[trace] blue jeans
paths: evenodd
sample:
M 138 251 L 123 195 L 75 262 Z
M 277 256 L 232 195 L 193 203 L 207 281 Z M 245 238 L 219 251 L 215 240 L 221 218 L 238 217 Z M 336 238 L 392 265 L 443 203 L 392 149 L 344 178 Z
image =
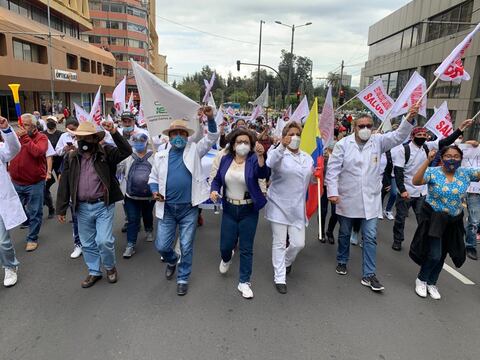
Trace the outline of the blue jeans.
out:
M 112 233 L 115 206 L 114 204 L 107 206 L 102 202 L 91 204 L 84 202 L 80 202 L 77 208 L 78 227 L 84 260 L 88 268 L 90 275 L 98 276 L 102 275 L 101 268 L 101 263 L 107 271 L 115 268 L 115 251 L 114 244 L 115 240 Z
M 471 193 L 467 193 L 468 220 L 468 222 L 465 230 L 466 232 L 466 247 L 476 249 L 477 243 L 476 237 L 478 228 L 480 223 L 480 194 Z
M 398 190 L 397 188 L 395 179 L 392 179 L 391 184 L 391 188 L 389 194 L 389 196 L 385 210 L 389 212 L 392 211 L 393 207 L 395 204 L 396 199 Z
M 440 273 L 443 267 L 444 261 L 447 254 L 442 254 L 442 239 L 430 237 L 430 248 L 428 256 L 426 261 L 421 267 L 418 275 L 418 279 L 425 282 L 429 285 L 436 285 Z
M 13 268 L 19 265 L 19 263 L 16 257 L 14 248 L 11 240 L 9 231 L 6 230 L 2 217 L 0 217 L 0 264 L 5 268 Z
M 70 208 L 72 216 L 72 229 L 73 233 L 74 245 L 79 246 L 81 246 L 80 238 L 78 230 L 78 222 L 77 215 L 75 211 L 72 206 L 71 204 L 70 207 Z
M 193 258 L 193 244 L 197 227 L 198 215 L 198 207 L 194 207 L 190 204 L 173 204 L 165 203 L 164 214 L 163 219 L 159 219 L 156 240 L 155 244 L 157 249 L 168 264 L 172 265 L 176 264 L 178 257 L 174 250 L 174 246 L 177 224 L 179 228 L 179 237 L 181 253 L 181 259 L 177 273 L 177 283 L 188 283 L 189 277 L 191 273 Z
M 42 224 L 44 195 L 45 181 L 43 180 L 35 184 L 31 185 L 19 185 L 14 183 L 15 190 L 19 196 L 20 200 L 25 206 L 25 211 L 28 218 L 29 232 L 26 241 L 29 242 L 38 242 L 38 236 Z
M 132 199 L 125 195 L 125 206 L 124 206 L 128 220 L 127 225 L 127 245 L 132 247 L 136 245 L 138 234 L 140 227 L 140 221 L 143 216 L 145 231 L 149 232 L 153 232 L 153 208 L 156 202 L 152 200 L 138 200 Z
M 253 207 L 253 204 L 245 205 L 234 205 L 225 201 L 223 204 L 223 213 L 221 227 L 221 233 L 220 248 L 222 260 L 226 262 L 230 261 L 232 256 L 232 250 L 236 247 L 237 240 L 239 244 L 240 260 L 239 283 L 250 282 L 253 262 L 253 246 L 259 214 Z
M 368 219 L 360 219 L 363 243 L 362 253 L 363 259 L 363 277 L 367 277 L 376 274 L 376 246 L 377 224 L 378 218 Z M 352 224 L 355 219 L 338 215 L 339 222 L 340 226 L 338 240 L 337 259 L 337 263 L 346 265 L 349 259 L 350 241 L 350 237 L 352 229 Z

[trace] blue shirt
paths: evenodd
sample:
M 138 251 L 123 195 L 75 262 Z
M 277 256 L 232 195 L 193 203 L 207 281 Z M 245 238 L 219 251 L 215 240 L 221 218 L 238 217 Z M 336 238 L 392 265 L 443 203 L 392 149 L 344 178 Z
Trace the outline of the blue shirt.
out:
M 166 193 L 165 202 L 172 204 L 187 204 L 192 202 L 192 175 L 185 165 L 183 159 L 184 149 L 179 150 L 172 147 L 169 152 L 168 169 L 166 187 Z
M 480 177 L 480 169 L 476 168 L 469 168 L 461 167 L 456 170 L 452 182 L 449 182 L 447 178 L 443 172 L 441 167 L 428 167 L 424 175 L 424 180 L 428 187 L 428 194 L 426 200 L 429 205 L 434 209 L 434 211 L 447 213 L 452 216 L 458 215 L 462 212 L 464 200 L 471 181 L 479 181 Z

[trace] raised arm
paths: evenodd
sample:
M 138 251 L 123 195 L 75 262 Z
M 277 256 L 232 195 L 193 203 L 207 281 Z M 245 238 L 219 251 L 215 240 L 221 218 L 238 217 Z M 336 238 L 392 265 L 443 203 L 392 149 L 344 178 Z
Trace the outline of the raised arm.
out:
M 9 125 L 7 119 L 0 116 L 0 129 L 2 133 L 2 136 L 5 142 L 5 146 L 2 148 L 0 148 L 0 160 L 5 163 L 10 161 L 20 152 L 21 146 L 18 138 L 16 134 Z
M 381 140 L 381 153 L 385 152 L 401 144 L 408 137 L 411 132 L 413 128 L 413 123 L 414 119 L 418 112 L 418 106 L 414 105 L 409 111 L 407 115 L 403 118 L 401 123 L 398 129 L 394 131 L 381 135 L 380 134 Z
M 427 182 L 425 180 L 424 176 L 426 171 L 429 166 L 430 162 L 435 158 L 436 152 L 437 151 L 433 150 L 431 152 L 430 150 L 427 160 L 424 161 L 417 172 L 414 176 L 412 180 L 413 185 L 418 186 L 425 185 Z

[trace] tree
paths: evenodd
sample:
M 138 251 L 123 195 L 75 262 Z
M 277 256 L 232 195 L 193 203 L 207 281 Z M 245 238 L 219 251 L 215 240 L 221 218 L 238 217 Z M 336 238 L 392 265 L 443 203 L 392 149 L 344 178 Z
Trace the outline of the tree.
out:
M 172 87 L 176 89 L 177 87 L 177 83 L 175 79 L 172 85 Z
M 185 80 L 180 84 L 177 86 L 178 90 L 188 97 L 195 101 L 199 102 L 201 100 L 200 97 L 200 93 L 201 89 L 197 82 L 194 81 L 190 79 L 186 81 Z

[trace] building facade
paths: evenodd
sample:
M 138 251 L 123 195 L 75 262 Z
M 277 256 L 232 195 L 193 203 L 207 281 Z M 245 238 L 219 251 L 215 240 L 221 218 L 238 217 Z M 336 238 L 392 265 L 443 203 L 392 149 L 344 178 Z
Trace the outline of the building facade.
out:
M 166 57 L 158 54 L 158 36 L 156 32 L 155 1 L 144 0 L 140 1 L 134 0 L 117 0 L 109 1 L 89 0 L 90 12 L 93 23 L 93 29 L 83 34 L 83 38 L 92 44 L 111 52 L 116 59 L 115 76 L 115 83 L 119 83 L 127 75 L 127 92 L 133 91 L 138 101 L 138 94 L 129 59 L 133 59 L 163 80 L 167 81 L 167 72 Z
M 115 59 L 111 54 L 80 40 L 81 32 L 92 28 L 87 0 L 68 1 L 64 0 L 50 0 L 50 29 L 48 25 L 47 0 L 39 1 L 1 0 L 0 5 L 0 104 L 1 114 L 11 119 L 16 118 L 12 95 L 8 87 L 8 83 L 17 83 L 21 85 L 19 92 L 22 111 L 39 111 L 44 115 L 53 112 L 61 112 L 65 106 L 72 107 L 74 101 L 89 110 L 95 94 L 101 84 L 103 91 L 112 91 L 114 84 L 114 75 Z M 54 101 L 51 100 L 52 84 L 54 92 Z
M 414 0 L 381 20 L 370 27 L 368 36 L 369 56 L 362 73 L 361 84 L 364 87 L 380 77 L 391 97 L 396 98 L 407 82 L 412 73 L 416 70 L 425 78 L 428 87 L 435 78 L 433 72 L 455 47 L 474 27 L 480 20 L 480 0 Z M 432 116 L 434 107 L 439 107 L 443 101 L 447 101 L 453 121 L 458 125 L 463 120 L 473 116 L 480 108 L 480 38 L 478 33 L 465 55 L 464 62 L 465 70 L 471 75 L 471 80 L 455 84 L 451 82 L 439 81 L 428 94 L 427 115 Z M 478 138 L 480 126 L 476 125 L 471 131 L 470 137 Z

